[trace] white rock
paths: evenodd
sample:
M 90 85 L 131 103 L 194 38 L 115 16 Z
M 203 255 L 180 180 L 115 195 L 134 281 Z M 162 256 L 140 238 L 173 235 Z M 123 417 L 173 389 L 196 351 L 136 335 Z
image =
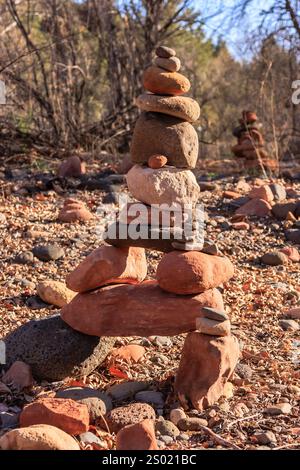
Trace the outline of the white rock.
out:
M 126 178 L 129 190 L 136 199 L 149 205 L 154 204 L 178 204 L 182 205 L 187 204 L 191 205 L 197 203 L 200 193 L 200 189 L 194 174 L 189 170 L 178 169 L 173 167 L 165 167 L 158 169 L 152 169 L 136 165 L 127 173 Z

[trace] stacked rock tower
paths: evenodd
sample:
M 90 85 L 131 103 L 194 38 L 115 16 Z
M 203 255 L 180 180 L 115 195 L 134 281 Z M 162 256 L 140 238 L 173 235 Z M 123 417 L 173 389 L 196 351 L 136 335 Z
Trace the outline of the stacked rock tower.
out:
M 241 160 L 246 169 L 257 168 L 261 165 L 270 170 L 276 170 L 278 165 L 276 161 L 270 157 L 264 148 L 265 142 L 262 134 L 260 130 L 261 126 L 258 121 L 258 118 L 255 112 L 251 111 L 243 111 L 241 119 L 239 121 L 240 125 L 233 129 L 233 136 L 237 138 L 237 143 L 232 149 L 233 154 Z
M 76 330 L 86 334 L 98 336 L 129 336 L 174 335 L 188 333 L 174 387 L 185 409 L 191 406 L 200 410 L 213 404 L 223 393 L 225 384 L 233 372 L 239 357 L 239 348 L 236 338 L 231 335 L 229 318 L 225 312 L 221 292 L 216 288 L 231 280 L 234 270 L 230 260 L 224 257 L 205 253 L 197 222 L 198 213 L 195 209 L 199 200 L 200 190 L 195 177 L 191 169 L 195 168 L 198 156 L 198 135 L 191 123 L 199 119 L 200 109 L 196 101 L 182 95 L 190 90 L 190 81 L 179 73 L 180 61 L 172 49 L 162 46 L 157 48 L 154 64 L 144 71 L 143 83 L 148 93 L 141 94 L 135 101 L 142 112 L 136 124 L 131 147 L 131 154 L 134 165 L 127 175 L 127 182 L 130 193 L 137 200 L 126 204 L 120 213 L 119 219 L 108 228 L 107 244 L 92 252 L 66 279 L 68 288 L 80 293 L 62 309 L 62 319 Z M 145 280 L 147 273 L 145 248 L 165 252 L 157 268 L 156 280 Z M 192 209 L 189 214 L 184 213 L 186 206 Z M 136 236 L 137 225 L 140 236 Z M 178 213 L 184 216 L 177 219 Z

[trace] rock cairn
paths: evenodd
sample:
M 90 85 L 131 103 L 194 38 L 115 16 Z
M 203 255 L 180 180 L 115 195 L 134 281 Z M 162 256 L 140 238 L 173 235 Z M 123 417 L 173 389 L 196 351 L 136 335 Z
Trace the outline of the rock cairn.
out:
M 147 226 L 148 239 L 131 237 L 129 228 L 137 215 L 131 213 L 132 203 L 127 204 L 114 224 L 115 234 L 106 240 L 111 246 L 102 246 L 90 254 L 66 279 L 67 288 L 79 293 L 71 302 L 63 307 L 61 317 L 72 328 L 87 335 L 104 336 L 128 336 L 175 335 L 188 332 L 175 385 L 180 400 L 185 407 L 192 406 L 200 410 L 214 403 L 220 396 L 238 361 L 239 351 L 237 340 L 231 335 L 229 319 L 224 311 L 222 295 L 217 288 L 230 280 L 235 270 L 228 258 L 203 253 L 203 244 L 199 239 L 193 214 L 189 226 L 193 235 L 186 239 L 183 227 L 170 217 L 168 227 L 163 226 L 161 213 L 152 212 L 153 205 L 164 204 L 169 206 L 175 203 L 178 211 L 187 203 L 194 208 L 199 198 L 200 190 L 195 177 L 191 170 L 195 167 L 198 155 L 198 141 L 197 134 L 191 123 L 197 120 L 200 114 L 199 106 L 193 99 L 181 96 L 190 89 L 190 81 L 179 73 L 180 61 L 173 50 L 167 47 L 157 47 L 154 63 L 143 74 L 143 84 L 148 92 L 139 96 L 135 102 L 142 111 L 135 126 L 131 150 L 132 159 L 135 164 L 126 176 L 130 192 L 143 207 L 142 218 L 138 217 L 138 224 Z M 147 266 L 144 248 L 152 248 L 165 252 L 158 266 L 156 280 L 146 280 Z M 125 226 L 126 237 L 119 236 Z M 170 236 L 164 237 L 164 231 L 167 227 Z M 156 224 L 152 221 L 157 214 Z M 125 222 L 121 218 L 126 215 Z
M 277 164 L 276 160 L 272 159 L 264 149 L 265 142 L 260 129 L 261 126 L 258 122 L 258 118 L 255 112 L 249 111 L 243 111 L 242 117 L 239 121 L 240 125 L 233 130 L 233 134 L 238 140 L 237 144 L 231 149 L 235 156 L 243 160 L 244 165 L 246 169 L 257 168 L 263 166 L 264 168 L 272 171 L 277 169 Z

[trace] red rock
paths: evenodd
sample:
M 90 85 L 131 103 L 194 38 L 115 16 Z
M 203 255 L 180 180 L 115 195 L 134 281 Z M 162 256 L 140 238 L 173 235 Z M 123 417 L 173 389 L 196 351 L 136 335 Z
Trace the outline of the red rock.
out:
M 253 123 L 257 121 L 258 119 L 256 113 L 251 111 L 243 111 L 242 116 L 242 121 L 246 123 Z
M 60 211 L 58 215 L 58 220 L 62 222 L 74 222 L 78 221 L 85 222 L 90 220 L 94 217 L 92 213 L 88 210 L 82 202 L 72 199 L 65 200 L 63 208 Z
M 300 307 L 296 307 L 298 308 L 294 308 L 287 311 L 286 314 L 287 317 L 293 319 L 300 319 Z
M 7 372 L 6 372 L 2 378 L 2 382 L 6 384 L 12 384 L 14 388 L 20 391 L 33 385 L 34 381 L 32 376 L 31 367 L 25 363 L 21 361 L 15 361 L 11 366 Z
M 223 196 L 224 199 L 235 199 L 240 197 L 241 195 L 240 193 L 232 191 L 224 191 Z
M 235 213 L 237 215 L 253 216 L 262 217 L 269 216 L 271 211 L 271 206 L 268 202 L 261 199 L 252 199 L 244 205 L 237 209 Z
M 155 281 L 147 281 L 137 285 L 120 285 L 110 286 L 91 292 L 77 295 L 67 306 L 63 307 L 61 314 L 63 320 L 74 329 L 90 335 L 101 336 L 144 336 L 159 335 L 164 336 L 175 335 L 194 330 L 196 319 L 201 316 L 201 310 L 203 306 L 224 310 L 223 302 L 221 293 L 216 288 L 195 296 L 180 296 L 163 291 Z
M 279 251 L 281 252 L 287 256 L 292 262 L 299 262 L 300 260 L 300 255 L 298 250 L 294 247 L 285 247 Z
M 177 251 L 173 251 L 163 256 L 158 266 L 156 275 L 159 286 L 166 291 L 181 295 L 192 294 L 197 294 L 218 286 L 228 281 L 234 275 L 234 267 L 228 258 L 210 255 L 196 251 L 183 252 Z
M 78 435 L 89 430 L 89 414 L 87 406 L 78 402 L 69 399 L 57 398 L 42 398 L 24 407 L 20 415 L 20 427 L 26 427 L 38 424 L 45 424 L 54 426 L 71 435 Z
M 127 362 L 135 362 L 135 363 L 139 362 L 145 353 L 145 348 L 142 346 L 134 344 L 128 344 L 112 351 L 112 355 L 117 358 L 125 360 Z
M 157 169 L 161 168 L 166 165 L 168 160 L 167 157 L 166 157 L 162 155 L 152 155 L 148 160 L 148 166 L 153 169 Z
M 272 202 L 274 200 L 274 196 L 272 191 L 270 187 L 267 185 L 263 185 L 265 186 L 259 186 L 253 187 L 249 194 L 247 195 L 252 199 L 260 199 L 264 200 L 268 202 Z
M 85 163 L 81 161 L 81 159 L 77 156 L 72 156 L 62 162 L 59 168 L 58 172 L 58 176 L 62 178 L 69 177 L 78 177 L 86 173 L 86 167 Z
M 250 225 L 248 223 L 244 222 L 236 222 L 232 224 L 232 228 L 236 230 L 248 230 L 250 229 Z
M 116 440 L 116 450 L 158 450 L 158 447 L 155 435 L 154 424 L 153 420 L 146 419 L 140 423 L 129 425 L 120 430 L 117 435 Z
M 159 67 L 153 66 L 149 66 L 145 71 L 143 75 L 143 86 L 149 91 L 155 94 L 162 95 L 180 95 L 188 92 L 191 86 L 189 81 L 186 77 L 181 74 L 177 72 L 169 72 Z
M 134 284 L 143 281 L 147 274 L 147 263 L 144 248 L 118 248 L 111 246 L 102 246 L 95 250 L 79 264 L 77 268 L 66 277 L 66 284 L 68 288 L 76 292 L 85 292 L 109 284 L 123 284 L 127 283 Z
M 216 337 L 202 334 L 198 332 L 193 332 L 188 334 L 185 341 L 178 371 L 176 376 L 175 389 L 182 404 L 186 410 L 190 401 L 194 408 L 201 411 L 206 408 L 213 405 L 223 395 L 225 385 L 233 373 L 239 358 L 239 347 L 237 339 L 233 336 Z

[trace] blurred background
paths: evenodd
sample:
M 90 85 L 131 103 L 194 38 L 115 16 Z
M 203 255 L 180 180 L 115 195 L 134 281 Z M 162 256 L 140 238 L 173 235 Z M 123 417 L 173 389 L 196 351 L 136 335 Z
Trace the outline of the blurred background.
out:
M 85 1 L 57 0 L 0 0 L 0 78 L 6 85 L 6 105 L 0 107 L 0 159 L 28 158 L 37 163 L 43 156 L 60 157 L 77 152 L 86 154 L 102 163 L 112 162 L 116 164 L 128 153 L 132 130 L 138 113 L 133 101 L 142 91 L 141 76 L 146 66 L 150 64 L 157 45 L 164 44 L 174 48 L 182 62 L 182 73 L 188 76 L 192 84 L 191 95 L 199 102 L 202 112 L 197 128 L 201 145 L 201 161 L 232 159 L 230 148 L 235 142 L 231 129 L 237 124 L 243 108 L 256 111 L 262 124 L 269 151 L 280 160 L 293 162 L 300 158 L 300 105 L 292 103 L 292 83 L 300 78 L 300 0 L 231 0 L 210 2 L 193 0 L 89 0 Z

